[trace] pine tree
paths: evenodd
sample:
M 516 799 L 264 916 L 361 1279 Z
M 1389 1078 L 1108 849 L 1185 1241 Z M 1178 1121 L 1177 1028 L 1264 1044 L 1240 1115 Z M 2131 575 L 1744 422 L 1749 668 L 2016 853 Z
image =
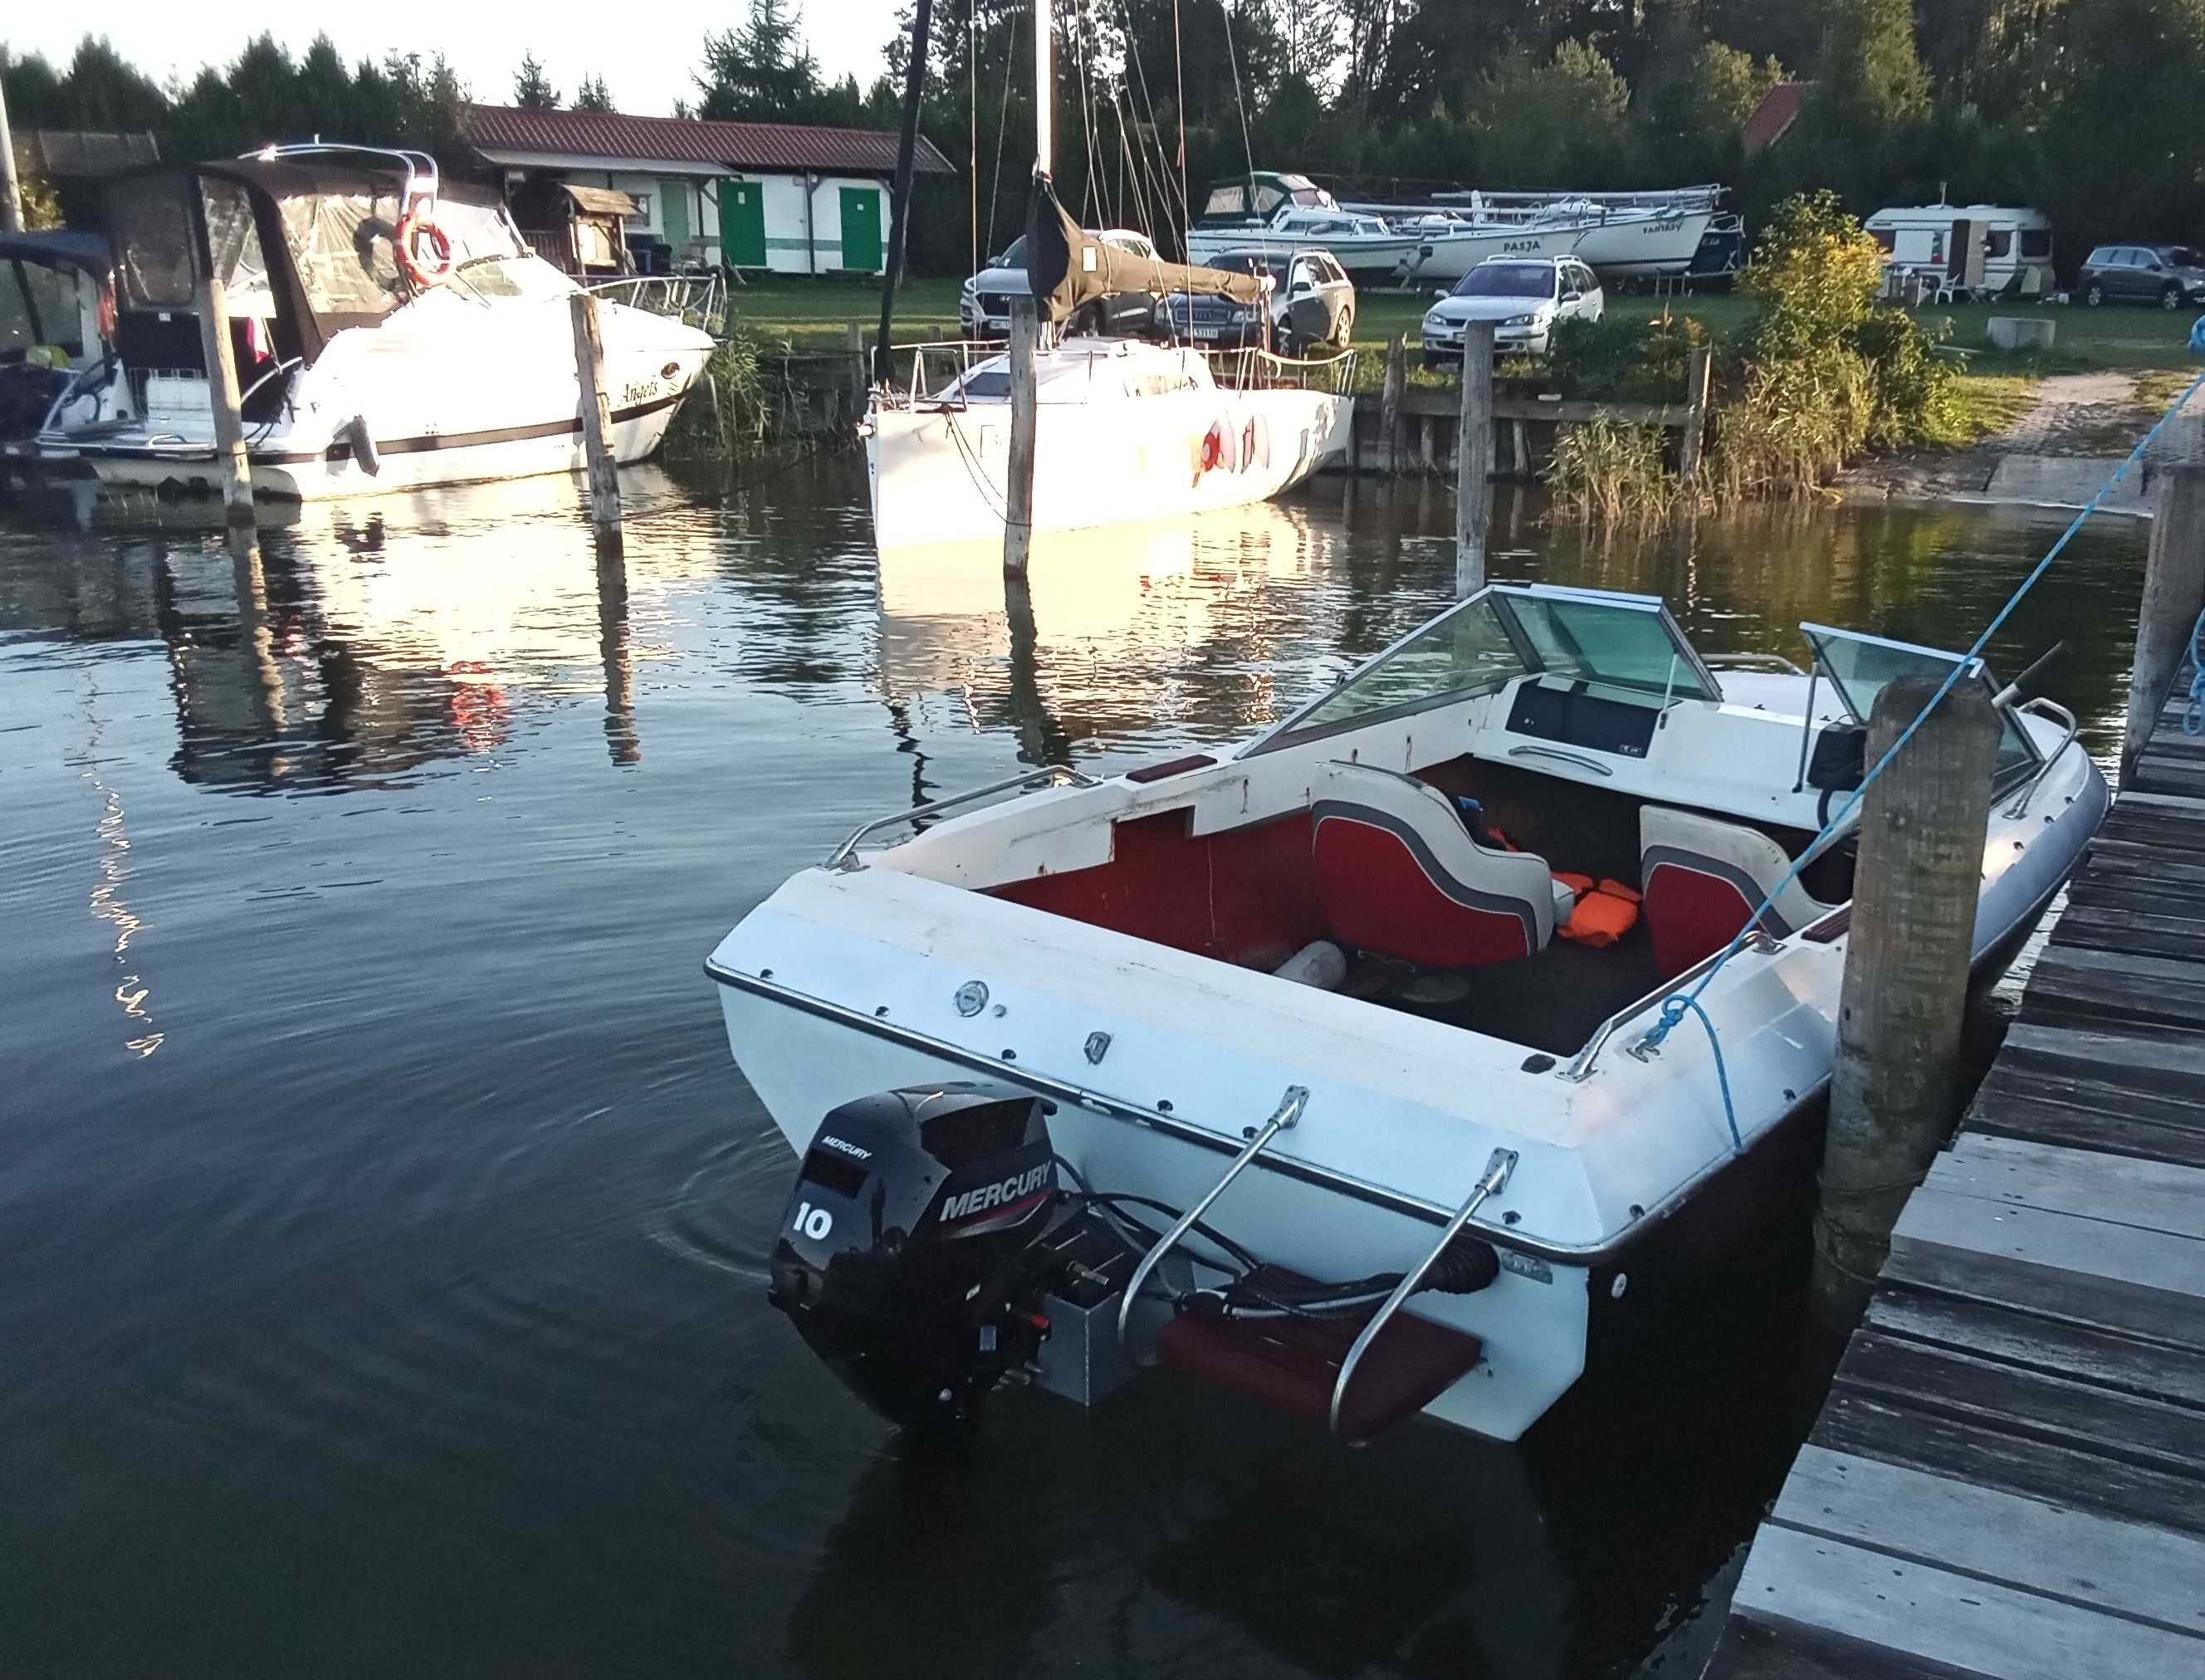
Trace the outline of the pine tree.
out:
M 615 108 L 603 75 L 589 75 L 584 77 L 579 86 L 573 106 L 577 110 L 597 113 L 612 113 Z
M 751 0 L 749 18 L 738 28 L 706 34 L 704 45 L 704 69 L 693 78 L 700 96 L 698 116 L 721 120 L 804 120 L 814 116 L 822 90 L 818 68 L 785 0 Z
M 520 109 L 531 110 L 550 110 L 558 109 L 562 103 L 560 92 L 550 85 L 544 69 L 532 51 L 525 54 L 520 68 L 514 77 L 514 103 Z

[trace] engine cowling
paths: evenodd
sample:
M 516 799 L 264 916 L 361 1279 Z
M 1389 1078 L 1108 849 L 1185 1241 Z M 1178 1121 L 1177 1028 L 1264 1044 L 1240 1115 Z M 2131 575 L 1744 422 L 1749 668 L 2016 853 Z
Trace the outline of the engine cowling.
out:
M 1048 1329 L 1025 1256 L 1057 1207 L 1057 1178 L 1043 1098 L 1007 1085 L 965 1083 L 881 1092 L 841 1106 L 827 1113 L 804 1156 L 771 1256 L 768 1300 L 788 1315 L 810 1346 L 870 1405 L 893 1422 L 907 1425 L 964 1420 L 1007 1369 L 1031 1362 Z

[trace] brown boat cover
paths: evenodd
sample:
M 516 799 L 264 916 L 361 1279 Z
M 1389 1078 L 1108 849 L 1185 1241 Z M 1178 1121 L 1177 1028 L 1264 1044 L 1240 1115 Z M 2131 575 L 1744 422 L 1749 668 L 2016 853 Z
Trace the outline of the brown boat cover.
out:
M 1106 243 L 1078 227 L 1061 205 L 1047 176 L 1037 177 L 1030 205 L 1026 239 L 1027 273 L 1043 323 L 1063 323 L 1084 305 L 1116 293 L 1146 291 L 1159 294 L 1183 292 L 1227 297 L 1243 303 L 1257 303 L 1264 294 L 1269 279 L 1248 273 L 1143 258 Z

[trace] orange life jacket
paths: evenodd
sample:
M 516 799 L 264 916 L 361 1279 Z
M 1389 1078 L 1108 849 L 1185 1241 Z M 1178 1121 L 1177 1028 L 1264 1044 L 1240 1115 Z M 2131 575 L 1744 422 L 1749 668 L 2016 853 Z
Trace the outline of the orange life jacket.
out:
M 1582 875 L 1554 872 L 1554 879 L 1574 890 L 1577 899 L 1567 923 L 1555 930 L 1558 935 L 1598 949 L 1613 944 L 1638 923 L 1642 894 L 1612 877 L 1597 881 Z

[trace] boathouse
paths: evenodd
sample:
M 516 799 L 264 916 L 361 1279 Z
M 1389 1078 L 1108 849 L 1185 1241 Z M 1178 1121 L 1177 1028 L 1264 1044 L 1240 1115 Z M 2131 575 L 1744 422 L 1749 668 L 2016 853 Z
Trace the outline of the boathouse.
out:
M 798 274 L 879 273 L 884 265 L 897 136 L 891 131 L 469 105 L 465 116 L 466 140 L 516 204 L 540 201 L 550 182 L 627 196 L 626 245 L 639 269 L 714 265 Z M 924 173 L 954 173 L 942 154 L 921 138 L 915 166 Z

